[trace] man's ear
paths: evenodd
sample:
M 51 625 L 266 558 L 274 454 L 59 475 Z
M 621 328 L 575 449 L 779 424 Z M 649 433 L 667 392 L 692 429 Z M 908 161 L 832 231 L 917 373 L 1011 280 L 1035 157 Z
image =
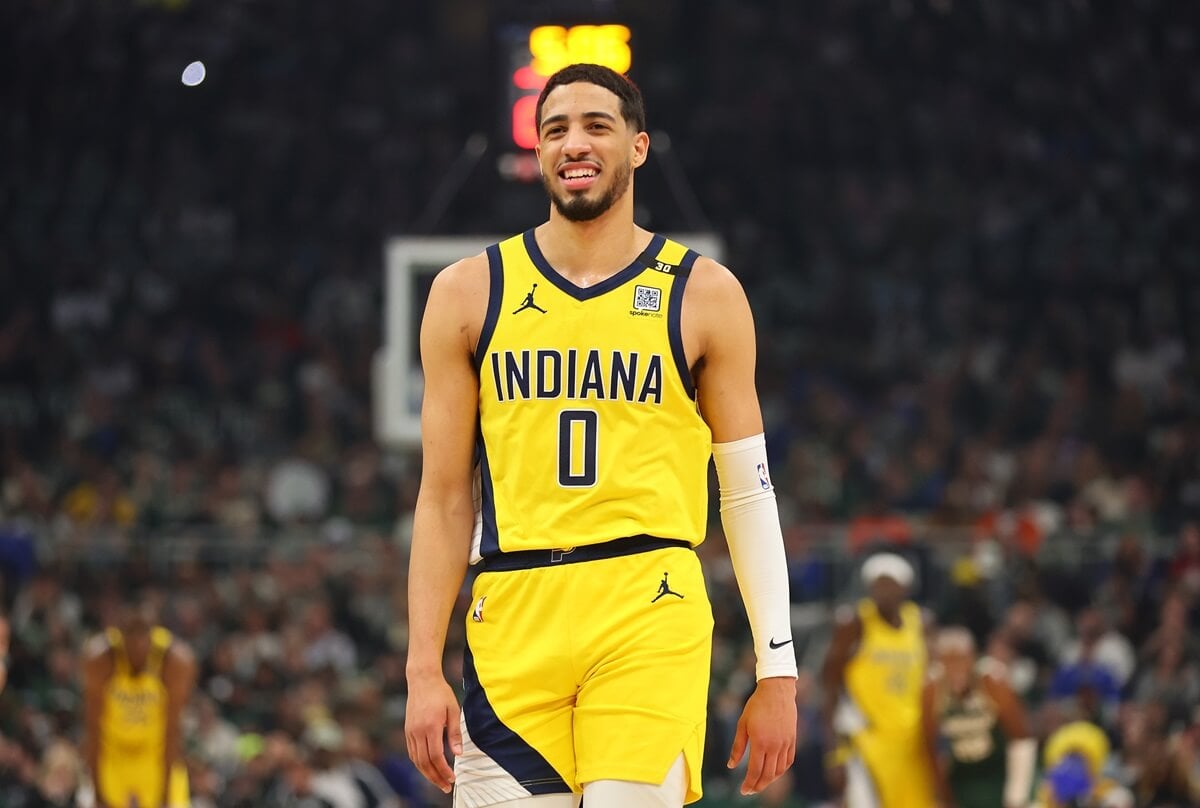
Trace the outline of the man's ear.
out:
M 642 131 L 635 136 L 633 143 L 633 147 L 632 164 L 634 168 L 640 167 L 647 160 L 650 142 L 648 132 Z

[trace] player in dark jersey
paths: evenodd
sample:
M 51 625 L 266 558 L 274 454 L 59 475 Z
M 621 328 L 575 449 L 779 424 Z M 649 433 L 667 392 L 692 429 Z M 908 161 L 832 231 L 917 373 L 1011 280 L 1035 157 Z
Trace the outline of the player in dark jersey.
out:
M 936 786 L 940 805 L 961 808 L 1015 808 L 1029 803 L 1036 757 L 1036 743 L 1030 735 L 1024 707 L 1005 680 L 1003 668 L 996 662 L 978 666 L 974 641 L 968 629 L 949 626 L 938 633 L 934 648 L 935 660 L 923 693 L 925 738 L 938 765 Z

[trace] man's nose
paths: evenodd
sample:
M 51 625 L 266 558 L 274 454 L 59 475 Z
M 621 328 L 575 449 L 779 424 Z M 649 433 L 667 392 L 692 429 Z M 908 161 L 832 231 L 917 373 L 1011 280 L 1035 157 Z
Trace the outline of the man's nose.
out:
M 587 137 L 585 129 L 581 126 L 573 126 L 569 128 L 566 139 L 563 146 L 564 154 L 569 157 L 576 157 L 589 155 L 592 149 L 590 141 Z

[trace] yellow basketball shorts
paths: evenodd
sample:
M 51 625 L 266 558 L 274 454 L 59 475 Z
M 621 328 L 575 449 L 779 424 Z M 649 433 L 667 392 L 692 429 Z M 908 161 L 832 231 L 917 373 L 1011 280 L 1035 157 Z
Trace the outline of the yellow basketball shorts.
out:
M 848 799 L 847 804 L 852 808 L 931 808 L 936 802 L 930 760 L 919 735 L 895 737 L 873 733 L 868 730 L 855 735 L 851 742 L 855 753 L 848 769 L 850 779 L 861 778 L 860 788 L 853 789 L 854 793 L 863 795 L 861 799 Z M 848 786 L 848 798 L 852 789 Z
M 533 794 L 579 792 L 587 782 L 612 779 L 658 784 L 682 751 L 689 774 L 687 803 L 700 799 L 713 618 L 699 561 L 691 547 L 672 546 L 614 557 L 575 561 L 571 552 L 554 551 L 559 560 L 546 566 L 481 573 L 473 583 L 464 669 L 464 753 L 456 759 L 456 805 L 474 807 Z
M 128 808 L 132 805 L 142 808 L 189 808 L 190 798 L 187 772 L 183 763 L 176 763 L 171 769 L 168 787 L 168 802 L 164 807 L 162 798 L 163 756 L 161 750 L 148 753 L 132 754 L 102 754 L 99 763 L 99 779 L 98 788 L 104 804 L 110 808 Z

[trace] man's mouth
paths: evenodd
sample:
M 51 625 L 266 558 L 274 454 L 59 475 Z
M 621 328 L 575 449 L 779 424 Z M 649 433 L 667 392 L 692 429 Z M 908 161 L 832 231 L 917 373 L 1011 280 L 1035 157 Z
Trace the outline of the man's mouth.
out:
M 585 190 L 595 182 L 599 174 L 599 169 L 594 165 L 581 165 L 577 164 L 567 166 L 559 170 L 558 174 L 566 189 L 574 191 Z

